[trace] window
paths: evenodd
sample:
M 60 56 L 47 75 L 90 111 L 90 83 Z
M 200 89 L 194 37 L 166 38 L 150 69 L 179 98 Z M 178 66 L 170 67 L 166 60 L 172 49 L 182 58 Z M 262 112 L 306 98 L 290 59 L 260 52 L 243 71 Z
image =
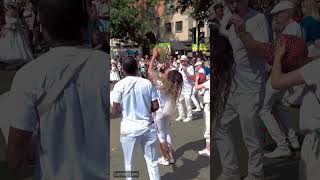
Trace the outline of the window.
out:
M 176 21 L 176 31 L 177 33 L 181 33 L 183 28 L 183 25 L 182 21 L 178 21 L 177 23 Z
M 166 23 L 165 26 L 165 33 L 172 33 L 172 30 L 171 23 Z

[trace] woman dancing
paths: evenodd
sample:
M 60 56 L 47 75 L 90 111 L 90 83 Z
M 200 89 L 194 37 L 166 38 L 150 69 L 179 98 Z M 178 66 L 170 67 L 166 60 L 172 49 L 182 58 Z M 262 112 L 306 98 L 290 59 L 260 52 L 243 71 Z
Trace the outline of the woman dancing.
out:
M 160 69 L 160 72 L 155 71 L 154 67 L 156 59 L 159 57 L 159 53 L 157 49 L 154 49 L 152 58 L 148 68 L 148 72 L 149 78 L 153 83 L 156 87 L 159 95 L 160 106 L 159 110 L 155 114 L 155 123 L 158 129 L 158 136 L 160 143 L 160 148 L 162 153 L 162 157 L 158 159 L 158 163 L 166 166 L 174 163 L 173 148 L 171 138 L 169 134 L 169 129 L 171 122 L 173 111 L 177 108 L 175 108 L 178 97 L 180 96 L 183 84 L 183 78 L 181 74 L 176 70 L 164 69 Z

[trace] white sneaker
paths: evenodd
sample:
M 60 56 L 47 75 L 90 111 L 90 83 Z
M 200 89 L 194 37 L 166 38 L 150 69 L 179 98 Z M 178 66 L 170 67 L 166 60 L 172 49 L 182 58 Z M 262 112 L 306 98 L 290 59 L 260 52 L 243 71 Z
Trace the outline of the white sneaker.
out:
M 264 180 L 264 176 L 259 176 L 250 174 L 243 180 Z
M 206 156 L 210 157 L 210 151 L 206 149 L 202 149 L 204 150 L 198 151 L 199 155 Z
M 201 108 L 197 108 L 193 110 L 191 111 L 193 112 L 201 112 L 202 111 Z
M 162 165 L 169 166 L 170 164 L 171 163 L 167 160 L 166 160 L 162 157 L 160 158 L 158 158 L 158 163 Z
M 281 149 L 278 147 L 272 152 L 268 153 L 264 153 L 264 156 L 268 158 L 275 158 L 288 157 L 292 155 L 292 153 L 290 149 L 289 148 L 285 149 Z
M 174 121 L 182 121 L 184 118 L 180 116 Z
M 300 145 L 298 141 L 299 140 L 294 139 L 296 140 L 294 140 L 291 142 L 290 143 L 291 145 L 295 150 L 300 149 Z
M 192 118 L 188 117 L 182 121 L 184 122 L 188 122 L 192 121 Z

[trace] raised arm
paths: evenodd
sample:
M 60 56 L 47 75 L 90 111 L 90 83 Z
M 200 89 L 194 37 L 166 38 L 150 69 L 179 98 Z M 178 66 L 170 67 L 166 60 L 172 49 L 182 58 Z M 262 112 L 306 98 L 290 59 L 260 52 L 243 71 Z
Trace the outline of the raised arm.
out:
M 157 81 L 159 77 L 157 75 L 156 71 L 154 70 L 154 66 L 155 62 L 159 55 L 158 49 L 156 47 L 153 51 L 153 53 L 148 69 L 148 75 L 149 79 L 153 82 L 156 82 Z

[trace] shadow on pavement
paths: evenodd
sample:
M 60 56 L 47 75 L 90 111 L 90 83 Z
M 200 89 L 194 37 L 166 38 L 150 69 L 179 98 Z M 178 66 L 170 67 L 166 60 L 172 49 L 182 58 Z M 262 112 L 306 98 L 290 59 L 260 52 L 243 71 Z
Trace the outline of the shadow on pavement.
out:
M 174 180 L 181 179 L 185 180 L 189 179 L 193 179 L 199 176 L 200 170 L 205 167 L 210 166 L 210 162 L 209 157 L 199 156 L 199 154 L 195 160 L 193 160 L 187 159 L 183 157 L 184 152 L 191 150 L 196 152 L 194 153 L 199 153 L 196 151 L 202 150 L 205 146 L 205 141 L 206 140 L 203 139 L 191 142 L 190 142 L 182 146 L 178 149 L 176 150 L 175 155 L 176 159 L 180 159 L 182 162 L 184 164 L 178 167 L 175 165 L 172 166 L 173 172 L 167 173 L 161 177 L 164 180 Z

